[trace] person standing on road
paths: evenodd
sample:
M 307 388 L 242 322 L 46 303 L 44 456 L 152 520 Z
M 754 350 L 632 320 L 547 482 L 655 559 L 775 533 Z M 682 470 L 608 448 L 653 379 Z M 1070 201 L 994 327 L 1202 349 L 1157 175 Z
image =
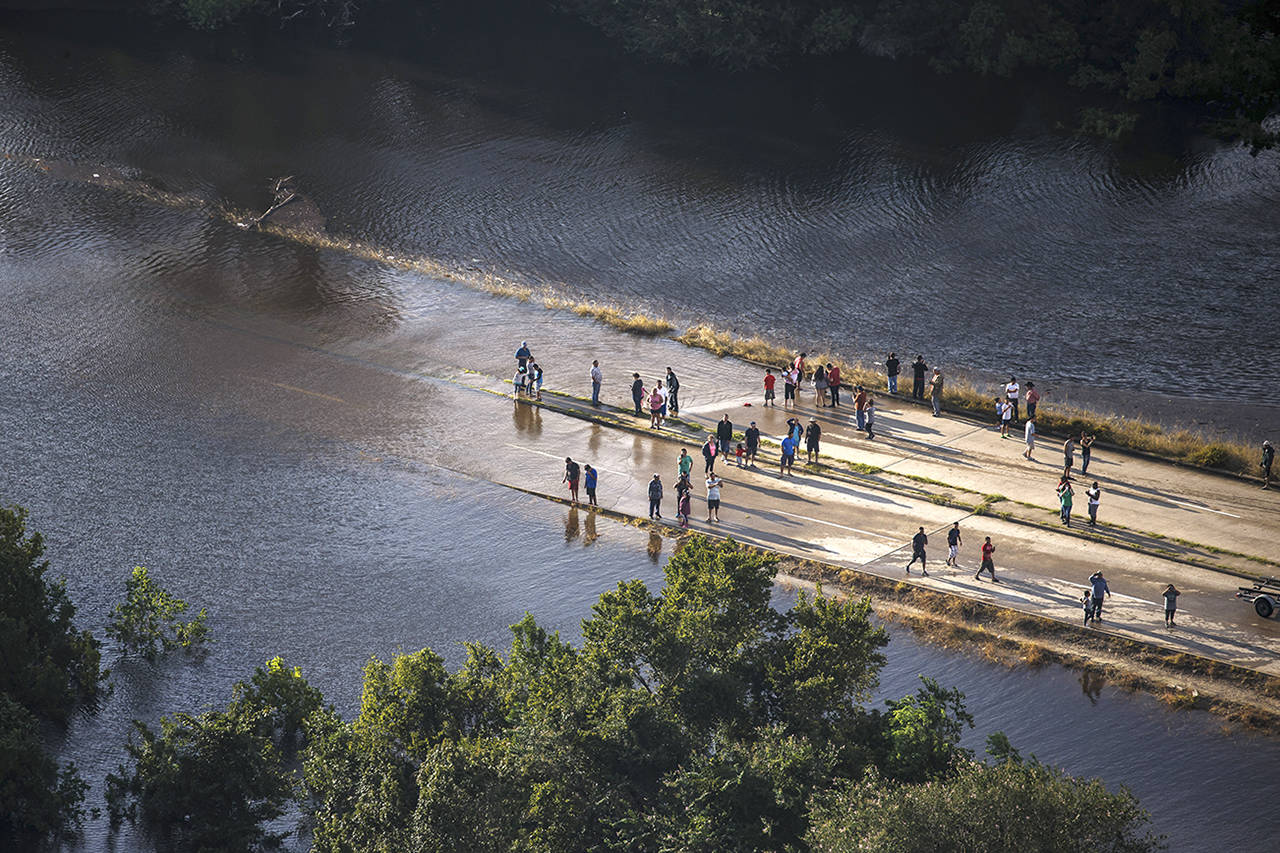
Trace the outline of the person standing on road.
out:
M 588 499 L 589 506 L 598 506 L 596 495 L 598 476 L 597 470 L 589 464 L 585 464 L 583 470 L 583 483 Z
M 567 483 L 572 501 L 575 504 L 579 502 L 578 490 L 579 486 L 580 468 L 579 464 L 573 461 L 570 457 L 566 457 L 565 464 L 565 471 L 562 482 Z
M 1090 576 L 1089 581 L 1091 585 L 1093 604 L 1093 619 L 1098 622 L 1102 622 L 1102 615 L 1104 598 L 1111 595 L 1108 584 L 1101 570 Z
M 665 403 L 665 399 L 662 393 L 661 384 L 657 383 L 649 394 L 648 403 L 650 411 L 651 421 L 650 428 L 654 428 L 661 429 L 663 419 L 662 414 Z
M 667 403 L 670 414 L 674 415 L 678 414 L 679 408 L 679 400 L 678 395 L 680 384 L 671 367 L 666 368 L 666 385 L 668 393 L 668 398 Z
M 1060 502 L 1060 512 L 1062 523 L 1069 528 L 1074 493 L 1070 478 L 1064 474 L 1057 488 L 1057 492 Z
M 688 528 L 691 511 L 691 498 L 692 486 L 688 475 L 681 475 L 676 484 L 677 496 L 677 518 L 682 528 Z
M 911 567 L 917 559 L 921 562 L 923 575 L 928 576 L 926 561 L 926 548 L 928 540 L 923 527 L 919 527 L 918 533 L 913 536 L 912 541 L 913 554 L 911 560 L 906 567 L 906 572 L 910 575 Z
M 1024 428 L 1026 448 L 1023 455 L 1027 460 L 1032 460 L 1036 437 L 1035 419 L 1029 414 L 1028 415 Z
M 1175 617 L 1177 606 L 1177 599 L 1180 593 L 1173 584 L 1169 583 L 1162 594 L 1164 600 L 1165 618 L 1166 627 L 1170 628 L 1175 627 Z
M 811 417 L 809 424 L 805 432 L 806 446 L 808 457 L 808 462 L 816 463 L 819 452 L 821 434 L 822 430 L 820 425 L 815 418 Z
M 749 426 L 744 435 L 746 446 L 746 458 L 750 467 L 754 467 L 760 444 L 760 431 L 757 426 L 755 421 L 751 421 Z
M 766 368 L 766 373 L 763 381 L 764 387 L 764 401 L 763 406 L 768 406 L 773 405 L 776 409 L 776 403 L 775 386 L 777 377 L 773 373 L 772 368 Z
M 1090 464 L 1091 456 L 1091 450 L 1095 440 L 1095 436 L 1082 431 L 1079 443 L 1081 454 L 1082 464 L 1080 473 L 1083 475 L 1087 473 Z
M 782 440 L 781 445 L 780 476 L 790 473 L 793 476 L 792 468 L 797 445 L 796 440 L 789 432 Z
M 663 487 L 658 473 L 654 473 L 648 486 L 649 508 L 649 515 L 650 519 L 661 519 L 660 506 L 663 493 Z
M 717 426 L 717 430 L 716 434 L 719 442 L 718 452 L 721 457 L 727 455 L 730 451 L 730 447 L 733 437 L 733 426 L 727 413 L 725 413 Z
M 543 370 L 534 359 L 529 362 L 529 392 L 535 394 L 535 399 L 542 401 L 541 392 L 543 381 Z
M 639 373 L 633 373 L 633 381 L 631 385 L 631 391 L 635 409 L 635 416 L 643 416 L 642 403 L 646 395 L 645 389 Z
M 706 442 L 702 448 L 702 453 L 705 463 L 705 474 L 713 474 L 718 450 L 715 434 L 709 434 Z
M 814 369 L 815 407 L 825 407 L 827 404 L 827 396 L 828 384 L 825 366 L 820 362 Z
M 930 383 L 930 398 L 933 410 L 933 417 L 940 417 L 944 382 L 942 372 L 935 368 Z
M 1269 489 L 1271 477 L 1271 470 L 1275 454 L 1275 449 L 1269 440 L 1264 440 L 1262 446 L 1262 456 L 1260 464 L 1263 472 L 1263 489 Z
M 724 482 L 713 474 L 706 479 L 707 493 L 708 523 L 712 523 L 714 514 L 714 522 L 719 524 L 719 511 L 721 499 L 721 488 Z
M 840 403 L 840 392 L 841 374 L 839 366 L 833 363 L 827 364 L 827 379 L 830 392 L 832 407 L 839 407 Z
M 795 383 L 798 390 L 803 382 L 807 353 L 801 352 L 794 360 L 792 366 L 794 374 Z
M 1075 440 L 1074 436 L 1069 436 L 1064 442 L 1063 446 L 1064 468 L 1064 478 L 1069 475 L 1074 464 L 1074 460 Z
M 922 355 L 918 355 L 916 360 L 912 363 L 913 377 L 913 386 L 912 395 L 914 399 L 920 400 L 924 400 L 924 393 L 925 375 L 928 369 Z
M 898 379 L 900 368 L 900 362 L 895 353 L 891 352 L 885 362 L 888 392 L 892 394 L 896 394 L 898 390 Z
M 528 363 L 533 357 L 531 351 L 528 346 L 527 341 L 522 341 L 520 346 L 514 354 L 518 364 L 518 369 L 523 370 L 526 368 Z
M 864 411 L 866 423 L 866 434 L 868 439 L 874 439 L 875 403 L 874 398 L 869 395 Z
M 865 388 L 858 384 L 855 389 L 855 395 L 854 399 L 856 426 L 859 431 L 865 430 L 866 426 L 866 420 L 865 409 L 869 396 Z
M 1010 405 L 1012 410 L 1012 418 L 1015 422 L 1019 417 L 1019 406 L 1020 386 L 1015 376 L 1011 375 L 1009 381 L 1004 388 L 1007 401 Z
M 979 571 L 973 578 L 980 581 L 980 577 L 983 571 L 989 571 L 993 583 L 999 582 L 995 575 L 993 556 L 995 547 L 991 542 L 991 538 L 987 536 L 982 547 L 982 556 Z
M 682 447 L 678 461 L 677 467 L 678 471 L 678 478 L 683 477 L 687 477 L 690 475 L 693 463 L 692 457 L 687 453 L 687 449 Z
M 603 375 L 598 360 L 593 360 L 590 372 L 590 376 L 592 392 L 592 404 L 595 408 L 600 406 L 600 393 L 603 379 Z
M 1009 437 L 1009 431 L 1011 423 L 1013 409 L 1011 403 L 1006 399 L 1002 401 L 997 398 L 997 408 L 999 413 L 1000 423 L 1000 432 L 1002 439 Z
M 789 404 L 794 407 L 795 402 L 797 381 L 794 369 L 788 367 L 783 371 L 784 389 L 784 408 L 787 408 Z
M 1091 488 L 1086 490 L 1087 504 L 1087 509 L 1090 520 L 1089 523 L 1092 526 L 1096 525 L 1096 518 L 1098 509 L 1100 502 L 1100 487 L 1098 481 L 1093 481 Z
M 958 553 L 959 549 L 962 544 L 962 537 L 958 521 L 953 523 L 953 527 L 947 533 L 948 555 L 945 565 L 952 567 L 958 567 Z
M 1026 386 L 1026 400 L 1027 418 L 1035 418 L 1037 406 L 1040 399 L 1040 394 L 1035 388 L 1034 383 L 1028 382 Z

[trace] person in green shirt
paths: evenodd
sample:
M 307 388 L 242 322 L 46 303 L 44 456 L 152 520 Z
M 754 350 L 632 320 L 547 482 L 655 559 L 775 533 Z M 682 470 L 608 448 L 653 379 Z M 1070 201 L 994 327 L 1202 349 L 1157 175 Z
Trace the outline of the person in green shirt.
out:
M 678 462 L 678 478 L 688 476 L 692 470 L 693 460 L 685 448 L 682 448 Z

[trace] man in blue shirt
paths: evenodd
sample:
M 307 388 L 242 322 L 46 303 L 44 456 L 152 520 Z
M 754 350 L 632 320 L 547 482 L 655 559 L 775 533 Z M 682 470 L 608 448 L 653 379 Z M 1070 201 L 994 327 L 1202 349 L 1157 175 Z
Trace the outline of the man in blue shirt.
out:
M 596 489 L 598 477 L 597 470 L 588 464 L 584 466 L 584 486 L 587 494 L 589 506 L 597 506 L 596 493 Z
M 794 457 L 796 449 L 796 440 L 789 434 L 783 440 L 781 445 L 782 451 L 780 467 L 780 475 L 790 473 L 794 461 Z
M 1099 570 L 1089 577 L 1089 582 L 1092 588 L 1092 594 L 1094 613 L 1093 617 L 1095 621 L 1101 621 L 1104 596 L 1110 596 L 1110 592 L 1108 584 L 1101 571 Z

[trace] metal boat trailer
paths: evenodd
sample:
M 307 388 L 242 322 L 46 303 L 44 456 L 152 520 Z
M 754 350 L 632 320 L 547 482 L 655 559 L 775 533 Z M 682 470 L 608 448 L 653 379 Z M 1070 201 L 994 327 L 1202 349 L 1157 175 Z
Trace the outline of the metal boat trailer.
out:
M 1280 611 L 1280 581 L 1275 578 L 1258 579 L 1251 587 L 1241 586 L 1236 594 L 1237 598 L 1252 602 L 1256 613 L 1263 618 L 1267 618 Z

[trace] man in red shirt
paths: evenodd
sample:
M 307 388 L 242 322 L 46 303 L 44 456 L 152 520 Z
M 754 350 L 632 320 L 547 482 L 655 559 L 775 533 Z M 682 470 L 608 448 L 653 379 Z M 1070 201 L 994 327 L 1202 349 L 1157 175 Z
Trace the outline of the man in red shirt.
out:
M 993 557 L 995 547 L 991 542 L 991 538 L 987 536 L 981 550 L 982 554 L 980 568 L 977 574 L 975 574 L 975 579 L 980 579 L 982 571 L 989 571 L 993 583 L 999 582 L 995 576 Z
M 834 408 L 839 406 L 839 402 L 840 382 L 841 378 L 840 369 L 837 365 L 829 364 L 827 370 L 827 380 L 829 387 L 832 401 L 831 404 Z
M 765 392 L 763 405 L 768 407 L 771 403 L 776 406 L 774 387 L 776 383 L 776 377 L 773 373 L 771 368 L 767 368 L 764 380 L 764 386 Z

